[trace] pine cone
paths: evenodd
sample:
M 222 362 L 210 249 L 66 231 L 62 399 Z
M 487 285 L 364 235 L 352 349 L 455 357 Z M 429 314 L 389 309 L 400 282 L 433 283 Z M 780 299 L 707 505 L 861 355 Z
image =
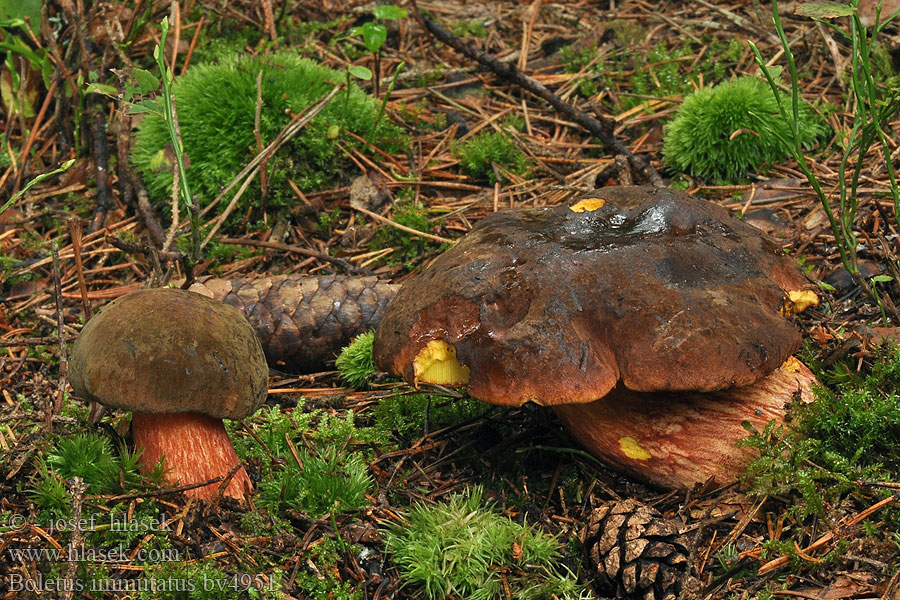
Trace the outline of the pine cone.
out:
M 673 522 L 667 520 L 655 509 L 630 499 L 624 501 L 608 502 L 593 510 L 583 539 L 587 572 L 594 575 L 594 587 L 600 595 L 643 600 L 676 600 L 695 588 L 696 581 L 689 573 L 687 539 Z

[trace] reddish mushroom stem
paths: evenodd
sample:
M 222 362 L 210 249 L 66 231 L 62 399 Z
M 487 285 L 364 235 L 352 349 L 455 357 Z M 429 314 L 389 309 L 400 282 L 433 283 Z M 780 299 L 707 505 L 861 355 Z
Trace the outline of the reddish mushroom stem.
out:
M 143 451 L 140 460 L 144 472 L 152 470 L 160 460 L 164 460 L 166 480 L 173 485 L 187 485 L 227 476 L 235 466 L 241 465 L 221 420 L 198 413 L 185 413 L 155 414 L 134 412 L 132 416 L 132 429 L 135 446 Z M 243 501 L 252 491 L 252 484 L 244 468 L 240 466 L 224 491 L 224 495 Z M 185 494 L 195 499 L 206 499 L 215 495 L 222 481 L 212 484 L 187 490 Z
M 773 419 L 782 424 L 788 404 L 812 401 L 811 387 L 816 381 L 814 375 L 799 361 L 790 358 L 786 363 L 755 384 L 714 392 L 667 393 L 663 392 L 639 393 L 619 387 L 602 399 L 591 403 L 561 405 L 552 407 L 567 429 L 592 453 L 611 465 L 640 479 L 670 488 L 688 488 L 711 478 L 721 484 L 738 479 L 757 455 L 752 448 L 734 445 L 749 435 L 742 423 L 748 422 L 760 431 Z

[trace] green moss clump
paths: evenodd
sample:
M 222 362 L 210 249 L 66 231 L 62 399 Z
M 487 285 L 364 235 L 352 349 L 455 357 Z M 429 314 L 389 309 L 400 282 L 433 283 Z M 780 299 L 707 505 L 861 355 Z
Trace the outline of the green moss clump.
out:
M 226 58 L 219 62 L 194 66 L 174 84 L 174 90 L 183 145 L 189 160 L 188 175 L 191 187 L 201 206 L 211 201 L 257 153 L 254 125 L 257 100 L 257 75 L 262 72 L 260 134 L 264 146 L 273 141 L 291 119 L 290 113 L 298 114 L 345 80 L 345 75 L 294 54 L 282 53 L 271 56 Z M 352 83 L 348 92 L 342 91 L 296 136 L 282 147 L 268 163 L 268 207 L 292 206 L 296 199 L 288 183 L 289 178 L 302 190 L 310 191 L 333 185 L 355 168 L 338 146 L 366 149 L 351 136 L 329 136 L 329 131 L 349 131 L 390 152 L 402 147 L 402 132 L 385 118 L 375 124 L 379 104 Z M 131 158 L 154 200 L 161 202 L 168 200 L 172 183 L 172 160 L 168 151 L 170 140 L 167 127 L 161 115 L 147 113 L 139 125 Z M 243 196 L 253 206 L 262 205 L 258 179 Z
M 737 183 L 766 164 L 782 160 L 789 155 L 789 141 L 792 137 L 790 125 L 781 118 L 776 98 L 766 82 L 755 77 L 742 77 L 732 81 L 696 91 L 687 97 L 674 117 L 666 126 L 663 152 L 665 161 L 673 170 L 718 183 Z M 805 102 L 799 109 L 799 142 L 808 149 L 827 133 L 827 126 Z M 790 107 L 790 98 L 784 93 L 781 101 Z
M 559 569 L 562 559 L 559 542 L 553 537 L 524 525 L 520 525 L 497 513 L 493 507 L 482 502 L 483 490 L 476 485 L 465 494 L 452 494 L 447 504 L 415 506 L 405 517 L 406 523 L 385 531 L 385 547 L 398 571 L 408 584 L 421 591 L 422 597 L 434 600 L 452 597 L 480 600 L 499 598 L 514 598 L 520 600 L 557 597 L 569 599 L 590 598 L 590 594 Z
M 365 497 L 373 485 L 365 459 L 358 453 L 343 452 L 335 446 L 328 445 L 314 454 L 298 448 L 298 457 L 302 466 L 293 458 L 288 459 L 283 468 L 262 480 L 259 485 L 259 505 L 272 509 L 291 508 L 305 512 L 317 518 L 334 511 L 338 513 L 359 510 L 369 504 Z
M 842 364 L 826 378 L 838 381 L 834 391 L 820 389 L 815 403 L 800 408 L 800 428 L 803 433 L 822 442 L 823 451 L 840 454 L 853 464 L 865 467 L 876 467 L 889 473 L 895 478 L 900 476 L 900 392 L 900 345 L 880 349 L 876 360 L 867 374 L 862 375 Z
M 139 453 L 133 453 L 124 448 L 116 454 L 108 438 L 100 434 L 90 432 L 58 438 L 51 449 L 39 461 L 37 471 L 29 483 L 27 493 L 34 503 L 47 515 L 67 516 L 71 509 L 71 497 L 64 482 L 78 476 L 89 486 L 88 493 L 103 494 L 119 492 L 139 487 L 143 480 L 138 467 Z M 158 480 L 160 473 L 150 474 Z
M 471 177 L 481 180 L 487 179 L 491 184 L 496 183 L 497 177 L 492 166 L 493 162 L 512 174 L 521 175 L 527 171 L 528 161 L 523 151 L 505 134 L 501 132 L 481 132 L 463 143 L 454 145 L 453 151 L 463 171 Z
M 364 495 L 370 492 L 373 484 L 367 463 L 372 457 L 371 450 L 358 450 L 349 442 L 356 441 L 366 445 L 384 443 L 388 437 L 372 427 L 357 427 L 354 413 L 350 410 L 344 418 L 332 417 L 320 411 L 283 413 L 276 407 L 255 416 L 261 420 L 255 428 L 262 445 L 254 439 L 232 436 L 236 452 L 244 459 L 251 458 L 265 464 L 259 486 L 258 504 L 276 514 L 287 508 L 305 512 L 317 518 L 332 512 L 345 512 L 358 510 L 369 504 Z
M 369 378 L 376 372 L 373 353 L 374 330 L 359 335 L 347 346 L 343 348 L 335 363 L 337 369 L 342 380 L 355 389 L 365 389 Z
M 450 398 L 425 394 L 399 394 L 382 398 L 373 409 L 377 428 L 400 438 L 414 438 L 423 434 L 427 415 L 430 431 L 453 425 L 485 414 L 491 406 L 470 397 L 458 398 Z

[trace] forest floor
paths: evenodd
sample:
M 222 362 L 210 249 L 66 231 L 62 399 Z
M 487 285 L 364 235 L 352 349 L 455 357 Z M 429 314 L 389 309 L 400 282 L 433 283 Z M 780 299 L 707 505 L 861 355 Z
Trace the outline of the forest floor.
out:
M 291 51 L 344 74 L 355 65 L 377 72 L 376 80 L 353 79 L 380 103 L 395 76 L 382 116 L 390 134 L 366 140 L 325 123 L 304 139 L 309 153 L 270 157 L 226 218 L 218 219 L 231 194 L 199 220 L 204 234 L 220 223 L 192 274 L 230 278 L 254 275 L 371 273 L 399 283 L 427 267 L 441 251 L 498 208 L 559 205 L 594 187 L 650 183 L 608 144 L 534 95 L 433 38 L 413 16 L 373 18 L 374 3 L 187 0 L 177 7 L 157 2 L 52 2 L 20 2 L 21 13 L 0 13 L 3 113 L 0 117 L 0 206 L 35 177 L 75 160 L 67 170 L 38 182 L 0 216 L 0 598 L 591 598 L 617 593 L 590 588 L 596 572 L 579 539 L 594 507 L 625 498 L 653 508 L 684 535 L 690 578 L 686 598 L 900 598 L 900 511 L 895 500 L 900 480 L 900 353 L 871 343 L 897 337 L 894 302 L 900 301 L 897 229 L 889 176 L 878 143 L 862 162 L 855 224 L 863 275 L 880 295 L 868 296 L 844 269 L 826 214 L 794 159 L 780 157 L 730 182 L 676 173 L 662 157 L 665 128 L 690 92 L 745 75 L 760 76 L 749 41 L 774 65 L 784 60 L 769 5 L 739 0 L 728 2 L 419 2 L 419 9 L 484 52 L 517 66 L 563 100 L 579 107 L 670 185 L 719 204 L 760 228 L 800 262 L 812 282 L 825 281 L 819 305 L 794 318 L 805 339 L 801 354 L 824 383 L 817 410 L 797 416 L 798 433 L 764 432 L 751 440 L 761 458 L 742 481 L 671 492 L 634 481 L 587 455 L 543 407 L 500 408 L 453 396 L 411 395 L 405 386 L 377 376 L 363 391 L 349 388 L 336 370 L 296 374 L 273 370 L 266 406 L 228 430 L 258 489 L 248 507 L 226 498 L 210 503 L 189 501 L 135 468 L 127 413 L 114 410 L 92 420 L 89 403 L 68 394 L 67 357 L 90 309 L 143 287 L 186 277 L 180 254 L 190 246 L 184 227 L 173 227 L 170 201 L 155 182 L 171 154 L 160 153 L 155 167 L 128 166 L 141 118 L 126 106 L 157 93 L 152 84 L 122 93 L 136 68 L 159 75 L 153 56 L 164 16 L 171 24 L 164 57 L 179 78 L 201 64 Z M 830 131 L 808 150 L 808 163 L 833 199 L 840 175 L 841 143 L 853 126 L 853 103 L 848 98 L 849 40 L 795 11 L 794 2 L 781 7 L 804 98 L 816 108 Z M 228 132 L 230 107 L 258 103 L 249 98 L 219 97 L 199 133 L 185 108 L 180 133 L 209 140 L 206 159 L 189 151 L 187 174 L 203 205 L 236 174 L 222 167 L 219 180 L 190 177 L 234 149 L 243 167 L 273 138 Z M 455 526 L 439 520 L 454 510 L 480 524 L 460 543 L 466 557 L 457 563 L 439 538 Z M 872 61 L 877 86 L 894 86 L 890 31 Z M 365 47 L 366 23 L 382 24 L 388 33 L 376 56 Z M 890 152 L 896 151 L 894 114 L 885 121 Z M 83 558 L 69 561 L 53 551 L 80 546 Z M 280 115 L 256 113 L 258 133 Z M 421 539 L 420 547 L 403 546 L 404 529 Z M 28 15 L 33 31 L 7 20 Z M 658 598 L 678 589 L 660 584 Z M 626 575 L 612 570 L 614 587 Z

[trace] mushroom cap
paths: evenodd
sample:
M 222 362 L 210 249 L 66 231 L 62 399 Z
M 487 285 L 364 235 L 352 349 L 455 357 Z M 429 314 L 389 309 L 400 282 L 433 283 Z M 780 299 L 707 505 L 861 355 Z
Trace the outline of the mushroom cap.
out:
M 202 413 L 215 418 L 241 419 L 256 411 L 267 396 L 268 370 L 262 348 L 252 327 L 239 311 L 223 303 L 192 292 L 176 289 L 147 289 L 116 299 L 91 318 L 75 341 L 70 362 L 69 381 L 77 395 L 111 407 L 146 413 Z
M 678 191 L 647 187 L 612 187 L 596 190 L 573 205 L 502 211 L 486 217 L 455 246 L 440 256 L 428 269 L 405 284 L 388 307 L 374 341 L 376 366 L 414 382 L 413 360 L 431 339 L 454 345 L 460 363 L 469 368 L 469 395 L 494 404 L 518 405 L 530 400 L 545 405 L 592 402 L 606 394 L 619 383 L 634 391 L 712 391 L 755 382 L 777 368 L 800 345 L 800 333 L 780 314 L 788 291 L 810 286 L 793 260 L 755 228 L 731 216 L 725 208 Z

